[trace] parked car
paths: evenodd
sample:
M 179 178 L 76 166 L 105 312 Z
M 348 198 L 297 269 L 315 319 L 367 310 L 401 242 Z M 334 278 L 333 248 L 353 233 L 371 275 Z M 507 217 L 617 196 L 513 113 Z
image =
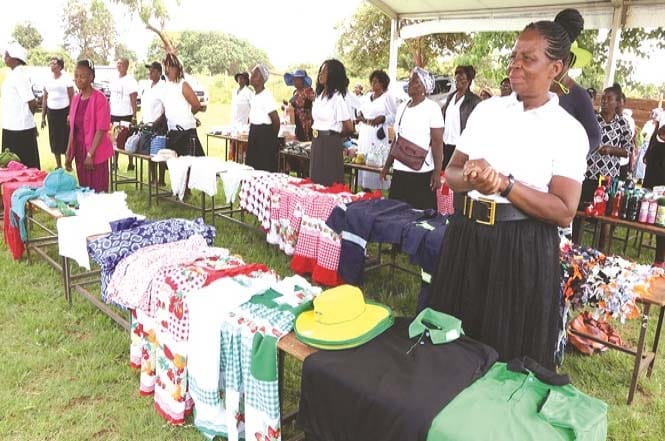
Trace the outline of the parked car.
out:
M 32 92 L 35 98 L 37 106 L 37 111 L 42 111 L 42 101 L 45 83 L 49 75 L 51 75 L 50 68 L 45 66 L 28 66 L 27 69 L 29 80 L 30 78 Z
M 105 95 L 107 99 L 110 99 L 111 94 L 110 85 L 111 80 L 118 75 L 117 68 L 116 66 L 95 66 L 95 78 L 92 86 L 101 91 Z
M 185 79 L 190 85 L 194 91 L 201 104 L 201 111 L 206 111 L 209 99 L 207 90 L 193 77 L 188 74 L 185 74 Z M 143 79 L 138 82 L 138 95 L 137 104 L 140 109 L 140 101 L 144 91 L 150 86 L 151 82 L 149 79 Z

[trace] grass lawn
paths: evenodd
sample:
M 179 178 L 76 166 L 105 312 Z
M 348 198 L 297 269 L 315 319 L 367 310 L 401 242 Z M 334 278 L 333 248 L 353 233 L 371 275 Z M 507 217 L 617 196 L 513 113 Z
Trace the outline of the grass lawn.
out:
M 202 440 L 202 436 L 189 424 L 184 427 L 171 427 L 154 411 L 152 398 L 138 397 L 138 374 L 128 367 L 129 337 L 115 323 L 75 294 L 73 308 L 69 308 L 64 300 L 61 276 L 41 262 L 13 261 L 3 243 L 0 252 L 0 441 L 60 440 Z M 610 405 L 609 424 L 609 440 L 663 440 L 665 436 L 665 361 L 658 360 L 652 379 L 642 378 L 633 406 L 625 406 L 633 359 L 616 351 L 590 357 L 582 356 L 572 350 L 567 355 L 561 371 L 570 374 L 577 388 L 606 401 Z M 226 247 L 244 257 L 246 261 L 266 263 L 284 276 L 290 275 L 289 258 L 276 248 L 266 244 L 263 235 L 218 219 L 216 245 Z M 384 269 L 369 274 L 364 290 L 367 297 L 390 304 L 400 316 L 414 313 L 419 284 L 414 277 Z M 194 212 L 163 203 L 148 210 L 145 194 L 128 187 L 129 203 L 133 210 L 153 218 L 194 217 Z M 229 109 L 227 104 L 211 103 L 208 112 L 200 115 L 203 124 L 199 131 L 203 144 L 207 128 L 228 122 Z M 289 359 L 287 377 L 288 403 L 296 403 L 299 365 Z M 54 163 L 49 151 L 46 131 L 42 132 L 39 139 L 42 162 L 46 169 L 53 169 Z M 631 344 L 636 343 L 637 325 L 634 321 L 625 326 L 617 325 L 624 340 Z M 210 155 L 222 156 L 223 142 L 211 143 Z M 640 259 L 648 263 L 653 256 L 647 253 Z

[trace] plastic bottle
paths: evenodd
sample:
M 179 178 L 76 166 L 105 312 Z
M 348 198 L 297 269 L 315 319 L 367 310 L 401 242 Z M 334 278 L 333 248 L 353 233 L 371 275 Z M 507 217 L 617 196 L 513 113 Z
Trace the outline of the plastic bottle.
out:
M 629 220 L 634 222 L 637 221 L 638 215 L 640 208 L 640 201 L 643 195 L 636 189 L 632 194 L 628 204 L 627 214 L 626 218 Z
M 620 208 L 622 203 L 623 195 L 623 193 L 620 189 L 616 194 L 614 198 L 611 215 L 613 217 L 619 217 Z
M 621 203 L 619 211 L 619 218 L 624 219 L 628 218 L 627 217 L 628 203 L 632 195 L 632 193 L 630 190 L 626 190 L 621 201 Z
M 638 217 L 638 222 L 643 223 L 647 223 L 648 216 L 650 204 L 650 202 L 647 195 L 646 195 L 640 200 L 640 205 Z
M 665 227 L 665 197 L 662 197 L 658 199 L 658 206 L 656 218 L 656 225 L 660 226 Z
M 655 224 L 657 214 L 658 202 L 657 198 L 653 197 L 653 195 L 652 195 L 649 201 L 649 209 L 647 219 L 647 223 L 650 224 Z

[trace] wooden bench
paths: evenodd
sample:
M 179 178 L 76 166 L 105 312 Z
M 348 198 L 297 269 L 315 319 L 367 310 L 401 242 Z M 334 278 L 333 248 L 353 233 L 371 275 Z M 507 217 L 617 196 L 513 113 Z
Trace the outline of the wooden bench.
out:
M 282 428 L 296 419 L 298 412 L 297 408 L 287 412 L 283 408 L 283 404 L 284 390 L 283 392 L 284 377 L 285 355 L 289 355 L 302 362 L 309 356 L 319 351 L 318 350 L 299 341 L 292 331 L 278 341 L 278 363 L 280 408 L 282 409 Z M 304 434 L 299 434 L 285 441 L 299 441 L 304 440 Z

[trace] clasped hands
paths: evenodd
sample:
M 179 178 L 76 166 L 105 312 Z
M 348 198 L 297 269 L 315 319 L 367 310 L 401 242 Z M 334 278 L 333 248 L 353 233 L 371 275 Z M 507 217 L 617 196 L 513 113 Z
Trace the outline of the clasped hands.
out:
M 467 160 L 463 168 L 463 178 L 465 182 L 469 183 L 474 190 L 486 195 L 500 193 L 506 185 L 507 178 L 495 169 L 484 159 L 474 159 L 472 160 Z

